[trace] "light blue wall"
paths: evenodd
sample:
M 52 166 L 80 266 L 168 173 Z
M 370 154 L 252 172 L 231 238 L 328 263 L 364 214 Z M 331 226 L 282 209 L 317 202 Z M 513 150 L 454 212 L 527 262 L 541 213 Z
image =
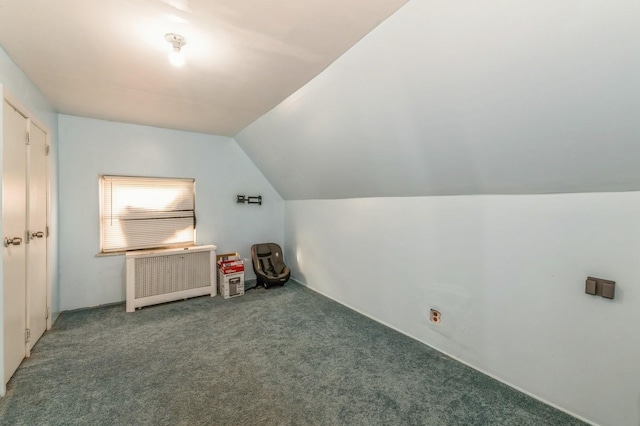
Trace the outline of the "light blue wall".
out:
M 34 115 L 34 117 L 48 127 L 50 138 L 51 147 L 49 163 L 50 167 L 51 210 L 50 215 L 50 244 L 51 248 L 49 278 L 51 285 L 51 307 L 54 320 L 60 311 L 58 269 L 58 178 L 58 138 L 57 113 L 40 91 L 16 65 L 0 46 L 0 84 L 3 90 L 8 92 Z M 0 261 L 0 337 L 3 337 L 2 313 L 3 301 L 2 265 Z M 0 338 L 0 365 L 3 365 L 3 358 L 4 350 L 3 345 L 4 339 Z M 2 376 L 4 372 L 0 371 L 1 384 L 5 382 Z M 0 153 L 2 152 L 1 137 L 0 138 Z M 2 230 L 0 217 L 0 236 Z M 0 125 L 0 135 L 2 134 L 1 123 Z M 2 179 L 0 174 L 0 184 Z
M 125 281 L 124 256 L 95 257 L 100 250 L 99 225 L 98 176 L 102 174 L 196 178 L 197 244 L 217 244 L 219 252 L 239 252 L 247 259 L 250 255 L 250 246 L 258 242 L 273 241 L 283 244 L 284 205 L 282 199 L 232 138 L 61 115 L 59 119 L 60 147 L 60 283 L 61 308 L 65 310 L 121 301 L 125 300 Z M 237 194 L 263 196 L 263 206 L 237 204 L 235 198 Z M 247 264 L 246 279 L 254 278 L 251 267 Z

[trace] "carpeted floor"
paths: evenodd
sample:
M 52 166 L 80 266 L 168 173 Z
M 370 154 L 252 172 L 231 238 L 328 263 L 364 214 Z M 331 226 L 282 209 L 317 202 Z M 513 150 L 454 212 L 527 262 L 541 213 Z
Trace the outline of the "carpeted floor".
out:
M 243 297 L 228 299 L 204 297 L 146 308 L 127 315 L 123 305 L 63 313 L 50 332 L 45 334 L 8 384 L 8 392 L 0 401 L 0 424 L 5 425 L 537 425 L 578 425 L 582 422 L 539 402 L 453 360 L 424 345 L 375 322 L 301 286 L 291 283 L 282 288 L 250 291 Z

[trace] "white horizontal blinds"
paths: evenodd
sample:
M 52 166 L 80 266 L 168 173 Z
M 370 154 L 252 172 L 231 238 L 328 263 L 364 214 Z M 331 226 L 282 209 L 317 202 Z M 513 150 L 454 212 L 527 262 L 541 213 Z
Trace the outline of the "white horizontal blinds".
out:
M 103 176 L 101 180 L 103 197 L 102 214 L 102 251 L 107 252 L 162 247 L 182 246 L 194 243 L 195 235 L 194 227 L 195 183 L 193 179 L 147 178 L 139 177 Z

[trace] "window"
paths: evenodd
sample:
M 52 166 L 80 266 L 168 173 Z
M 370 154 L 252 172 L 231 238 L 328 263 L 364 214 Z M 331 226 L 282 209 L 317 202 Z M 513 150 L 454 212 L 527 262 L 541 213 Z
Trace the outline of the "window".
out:
M 189 246 L 195 244 L 195 179 L 154 178 L 117 176 L 100 176 L 101 204 L 101 249 L 103 253 L 140 249 Z

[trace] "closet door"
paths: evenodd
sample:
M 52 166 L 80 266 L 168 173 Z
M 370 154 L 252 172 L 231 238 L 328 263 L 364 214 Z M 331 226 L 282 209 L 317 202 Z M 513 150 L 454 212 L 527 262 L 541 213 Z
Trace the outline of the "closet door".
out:
M 26 355 L 26 249 L 26 158 L 26 139 L 28 120 L 4 100 L 3 109 L 3 156 L 2 163 L 3 169 L 2 194 L 3 282 L 4 349 L 4 376 L 6 384 Z
M 28 229 L 27 262 L 28 319 L 27 326 L 29 330 L 28 351 L 32 348 L 45 331 L 47 323 L 47 228 L 47 159 L 46 133 L 41 129 L 31 122 L 28 152 Z

